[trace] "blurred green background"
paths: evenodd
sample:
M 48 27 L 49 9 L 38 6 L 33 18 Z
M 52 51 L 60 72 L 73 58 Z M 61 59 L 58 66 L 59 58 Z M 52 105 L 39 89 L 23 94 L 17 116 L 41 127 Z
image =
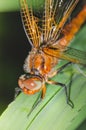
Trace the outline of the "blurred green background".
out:
M 23 29 L 20 16 L 20 12 L 18 11 L 19 5 L 18 0 L 13 1 L 9 0 L 5 1 L 6 0 L 0 0 L 0 115 L 6 108 L 11 101 L 13 101 L 15 93 L 15 88 L 18 87 L 17 81 L 19 76 L 24 73 L 23 70 L 23 64 L 25 59 L 28 54 L 28 53 L 31 48 L 31 47 L 29 44 Z M 76 130 L 85 130 L 86 126 L 86 121 L 84 121 L 80 127 Z M 83 35 L 86 36 L 86 34 Z M 77 42 L 76 46 L 78 44 Z
M 23 73 L 23 66 L 22 68 L 25 59 L 28 54 L 28 52 L 30 49 L 30 45 L 29 45 L 25 34 L 23 29 L 21 21 L 20 14 L 19 12 L 0 12 L 0 115 L 2 112 L 13 99 L 14 97 L 15 91 L 15 87 L 19 86 L 17 84 L 18 77 Z

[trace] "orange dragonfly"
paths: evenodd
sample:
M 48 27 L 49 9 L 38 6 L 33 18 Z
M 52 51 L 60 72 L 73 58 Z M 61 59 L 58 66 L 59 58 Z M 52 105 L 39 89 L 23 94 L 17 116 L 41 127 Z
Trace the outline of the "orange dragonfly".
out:
M 20 0 L 21 16 L 24 29 L 28 39 L 32 47 L 31 51 L 30 52 L 25 61 L 24 68 L 26 74 L 23 75 L 19 77 L 18 83 L 21 90 L 22 91 L 26 94 L 34 94 L 39 91 L 41 91 L 42 92 L 41 97 L 42 100 L 45 96 L 46 90 L 46 83 L 51 84 L 60 85 L 60 86 L 65 88 L 65 91 L 67 99 L 67 103 L 72 106 L 73 106 L 69 98 L 66 85 L 62 83 L 50 80 L 52 77 L 60 72 L 72 62 L 73 63 L 81 64 L 82 65 L 86 65 L 86 52 L 84 52 L 68 47 L 68 46 L 73 38 L 80 28 L 83 23 L 85 22 L 86 18 L 86 4 L 76 17 L 72 19 L 70 23 L 66 24 L 67 21 L 69 17 L 79 1 L 80 0 L 67 0 L 69 1 L 63 0 L 44 0 L 44 5 L 43 13 L 41 10 L 42 17 L 40 18 L 41 17 L 38 18 L 32 6 L 27 4 L 26 0 Z M 66 60 L 70 61 L 57 70 L 53 68 L 58 64 L 59 60 L 60 59 Z

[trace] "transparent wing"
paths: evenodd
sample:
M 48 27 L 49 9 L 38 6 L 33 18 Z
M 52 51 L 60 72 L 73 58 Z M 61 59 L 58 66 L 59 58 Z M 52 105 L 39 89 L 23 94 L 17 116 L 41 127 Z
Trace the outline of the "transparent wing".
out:
M 63 27 L 69 16 L 75 7 L 79 0 L 44 0 L 44 9 L 42 15 L 43 15 L 40 19 L 40 20 L 38 18 L 34 16 L 34 13 L 32 8 L 31 5 L 27 5 L 26 0 L 20 0 L 21 14 L 22 21 L 25 32 L 30 42 L 33 46 L 37 48 L 42 43 L 50 44 L 51 43 L 55 43 L 57 40 Z M 42 21 L 40 22 L 38 21 Z
M 62 59 L 70 61 L 74 63 L 85 65 L 86 65 L 86 52 L 85 52 L 75 49 L 68 47 L 65 48 L 67 49 L 62 48 L 64 49 L 60 48 L 48 47 L 44 47 L 43 50 L 45 53 L 54 57 L 56 57 L 60 59 Z
M 42 23 L 42 31 L 43 37 L 43 41 L 46 41 L 46 43 L 51 35 L 53 26 L 54 24 L 55 26 L 55 23 L 53 15 L 53 14 L 54 0 L 45 0 L 44 9 L 44 13 Z
M 30 41 L 31 45 L 32 45 L 37 48 L 39 46 L 40 42 L 40 36 L 41 34 L 38 27 L 37 22 L 37 18 L 33 15 L 33 11 L 31 5 L 29 5 L 29 8 L 26 2 L 26 0 L 20 0 L 21 15 L 23 25 L 24 29 L 29 41 Z
M 60 46 L 60 49 L 62 45 L 62 49 L 64 47 L 65 48 L 70 42 L 74 37 L 77 32 L 78 32 L 80 28 L 83 24 L 84 22 L 85 24 L 86 18 L 86 4 L 85 4 L 82 9 L 78 14 L 77 16 L 72 19 L 70 23 L 66 24 L 62 30 L 61 34 L 62 32 L 62 37 L 60 37 L 60 39 L 54 44 L 52 45 L 56 46 L 54 45 L 59 46 Z
M 56 21 L 56 25 L 51 37 L 53 38 L 51 38 L 53 42 L 56 42 L 58 40 L 58 36 L 59 37 L 64 25 L 72 12 L 79 1 L 80 0 L 68 0 L 70 1 L 63 0 L 62 3 L 61 3 L 59 8 L 57 8 L 57 14 L 59 11 L 59 14 L 55 17 Z
M 45 0 L 45 10 L 43 20 L 43 29 L 42 27 L 43 31 L 43 35 L 44 41 L 48 42 L 46 41 L 48 41 L 53 43 L 57 41 L 55 40 L 57 40 L 64 25 L 70 15 L 74 9 L 79 0 Z

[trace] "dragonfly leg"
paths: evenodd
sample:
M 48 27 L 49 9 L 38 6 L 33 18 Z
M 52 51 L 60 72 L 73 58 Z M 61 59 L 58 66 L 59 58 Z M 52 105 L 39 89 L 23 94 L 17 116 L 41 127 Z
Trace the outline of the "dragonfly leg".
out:
M 72 62 L 68 62 L 56 70 L 51 74 L 50 73 L 49 78 L 51 78 L 62 71 L 62 70 L 71 64 L 72 64 Z
M 41 103 L 42 99 L 41 97 L 42 93 L 41 91 L 40 93 L 33 105 L 30 111 L 27 116 L 28 118 L 30 115 L 39 104 Z
M 67 63 L 60 67 L 57 71 L 57 73 L 59 73 L 65 68 L 71 64 L 73 63 L 71 62 L 67 62 Z
M 14 99 L 16 99 L 16 98 L 20 93 L 21 92 L 22 92 L 21 88 L 17 87 L 16 86 L 15 91 Z
M 45 83 L 43 83 L 41 92 L 40 93 L 38 97 L 34 103 L 28 115 L 27 114 L 28 118 L 33 111 L 41 102 L 45 96 L 46 90 L 46 88 Z
M 67 86 L 64 84 L 59 82 L 51 81 L 53 80 L 48 80 L 47 83 L 51 84 L 58 85 L 65 89 L 66 98 L 67 104 L 73 108 L 74 106 L 73 102 L 70 100 L 70 95 L 67 90 Z
M 46 89 L 45 83 L 43 83 L 42 87 L 42 91 L 41 98 L 43 99 L 45 97 Z

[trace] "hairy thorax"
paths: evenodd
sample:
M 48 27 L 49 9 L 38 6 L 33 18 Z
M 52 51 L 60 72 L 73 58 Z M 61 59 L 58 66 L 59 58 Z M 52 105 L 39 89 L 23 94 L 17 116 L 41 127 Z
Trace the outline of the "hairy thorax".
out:
M 57 58 L 50 56 L 41 51 L 39 51 L 32 49 L 32 50 L 29 54 L 25 61 L 24 69 L 28 74 L 28 72 L 34 74 L 39 74 L 44 77 L 44 76 L 48 76 L 53 70 L 54 67 L 57 63 Z

